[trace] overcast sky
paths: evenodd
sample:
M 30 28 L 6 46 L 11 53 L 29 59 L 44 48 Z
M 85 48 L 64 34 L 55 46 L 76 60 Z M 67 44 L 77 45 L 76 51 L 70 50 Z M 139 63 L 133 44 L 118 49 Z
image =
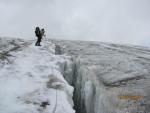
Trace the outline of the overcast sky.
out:
M 121 43 L 126 43 L 146 46 L 150 46 L 150 0 L 0 0 L 0 36 L 18 37 L 22 38 L 33 39 L 35 38 L 34 32 L 34 28 L 37 26 L 44 27 L 46 30 L 47 38 L 54 38 L 74 40 L 91 40 L 108 42 Z

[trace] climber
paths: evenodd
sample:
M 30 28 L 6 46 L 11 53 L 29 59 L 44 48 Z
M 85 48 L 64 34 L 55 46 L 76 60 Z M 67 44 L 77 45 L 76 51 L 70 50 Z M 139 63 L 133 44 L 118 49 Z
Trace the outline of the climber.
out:
M 35 46 L 42 46 L 40 44 L 42 37 L 41 32 L 39 27 L 36 27 L 35 32 L 36 37 L 37 35 L 37 43 L 36 41 Z
M 41 30 L 41 36 L 43 37 L 44 36 L 45 38 L 46 34 L 45 36 L 45 32 L 44 28 L 42 29 Z

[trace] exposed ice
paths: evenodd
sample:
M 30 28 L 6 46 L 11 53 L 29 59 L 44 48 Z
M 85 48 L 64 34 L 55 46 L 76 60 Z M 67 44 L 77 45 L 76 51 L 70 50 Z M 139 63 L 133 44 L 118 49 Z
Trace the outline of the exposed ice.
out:
M 136 46 L 130 45 L 123 45 L 107 43 L 97 42 L 72 41 L 71 41 L 55 40 L 50 40 L 61 47 L 62 53 L 66 53 L 72 57 L 73 64 L 67 62 L 64 66 L 64 75 L 67 81 L 74 86 L 75 90 L 74 93 L 74 97 L 75 107 L 78 113 L 150 113 L 150 48 Z M 72 75 L 71 72 L 71 68 L 72 70 Z

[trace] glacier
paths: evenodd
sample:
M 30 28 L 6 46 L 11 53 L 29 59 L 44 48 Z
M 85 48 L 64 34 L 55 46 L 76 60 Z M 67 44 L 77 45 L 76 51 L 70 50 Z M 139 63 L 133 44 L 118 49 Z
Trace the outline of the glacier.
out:
M 150 113 L 150 48 L 131 45 L 125 45 L 108 43 L 87 41 L 76 41 L 60 40 L 48 39 L 41 44 L 44 46 L 38 47 L 34 47 L 34 40 L 29 40 L 5 38 L 0 38 L 0 84 L 1 88 L 0 93 L 0 113 L 73 113 L 143 113 Z
M 98 42 L 71 41 L 55 40 L 50 41 L 60 46 L 60 50 L 59 51 L 72 57 L 71 61 L 65 63 L 62 67 L 62 72 L 65 78 L 74 88 L 74 95 L 73 99 L 77 113 L 150 113 L 150 48 L 131 45 L 124 45 L 108 43 Z

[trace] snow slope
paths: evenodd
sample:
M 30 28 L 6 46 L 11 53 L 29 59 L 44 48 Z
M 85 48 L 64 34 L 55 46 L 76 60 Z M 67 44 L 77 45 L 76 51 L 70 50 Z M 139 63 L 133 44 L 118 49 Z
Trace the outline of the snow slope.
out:
M 2 39 L 1 37 L 0 42 L 0 79 L 0 113 L 75 113 L 75 112 L 72 107 L 73 107 L 72 97 L 73 91 L 73 87 L 69 86 L 67 82 L 65 80 L 60 72 L 59 65 L 61 63 L 65 62 L 65 61 L 71 57 L 69 57 L 65 55 L 55 55 L 55 45 L 49 42 L 40 47 L 36 47 L 29 41 L 24 42 L 23 40 L 15 39 L 14 40 L 10 39 Z

